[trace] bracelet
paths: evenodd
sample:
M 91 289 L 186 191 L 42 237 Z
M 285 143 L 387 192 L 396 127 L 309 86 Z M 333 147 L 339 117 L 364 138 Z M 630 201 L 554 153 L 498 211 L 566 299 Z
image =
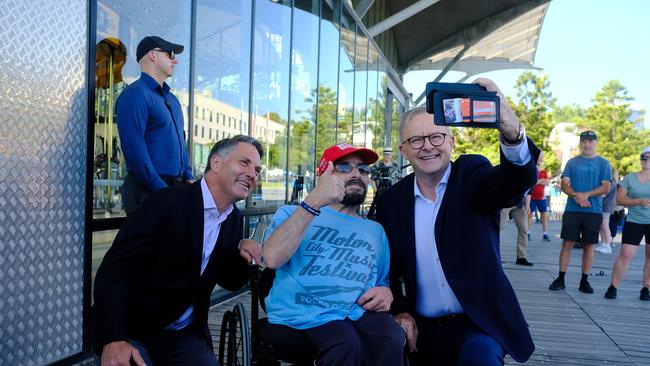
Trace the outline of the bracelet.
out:
M 308 204 L 303 200 L 300 205 L 303 208 L 311 214 L 315 216 L 316 216 L 320 215 L 321 211 L 317 209 L 316 209 Z

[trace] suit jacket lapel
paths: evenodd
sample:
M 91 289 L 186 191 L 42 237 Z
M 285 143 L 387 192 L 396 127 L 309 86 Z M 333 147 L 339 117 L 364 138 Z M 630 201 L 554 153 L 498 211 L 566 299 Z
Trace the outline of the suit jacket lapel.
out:
M 453 192 L 454 162 L 451 162 L 451 169 L 447 184 L 436 219 L 436 223 L 434 228 L 434 232 L 438 254 L 441 259 L 441 261 L 444 256 L 445 248 L 444 246 L 445 242 L 442 238 L 442 228 L 445 227 L 444 220 L 445 215 L 443 214 L 446 210 L 449 199 L 448 198 Z
M 413 173 L 407 177 L 405 184 L 401 186 L 401 194 L 400 199 L 402 203 L 400 206 L 399 202 L 395 207 L 405 206 L 405 210 L 398 210 L 398 214 L 402 215 L 403 221 L 397 221 L 404 223 L 400 226 L 401 234 L 399 237 L 405 238 L 402 244 L 404 247 L 403 251 L 407 256 L 407 270 L 409 273 L 409 277 L 415 279 L 416 263 L 415 254 L 416 250 L 415 235 L 415 200 L 414 193 L 415 175 Z
M 191 188 L 190 201 L 187 209 L 188 212 L 187 216 L 188 220 L 187 224 L 191 233 L 195 261 L 197 273 L 200 274 L 203 246 L 204 211 L 201 185 L 200 180 L 192 184 Z

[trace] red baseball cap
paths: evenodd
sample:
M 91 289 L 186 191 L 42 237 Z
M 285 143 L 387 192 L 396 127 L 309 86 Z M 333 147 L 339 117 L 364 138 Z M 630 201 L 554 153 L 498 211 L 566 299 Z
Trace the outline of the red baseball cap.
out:
M 334 163 L 338 160 L 348 155 L 356 153 L 360 156 L 363 162 L 367 164 L 372 164 L 378 160 L 378 155 L 372 150 L 365 148 L 355 147 L 345 143 L 340 143 L 340 144 L 331 146 L 324 151 L 319 163 L 317 174 L 319 177 L 326 170 L 330 161 Z

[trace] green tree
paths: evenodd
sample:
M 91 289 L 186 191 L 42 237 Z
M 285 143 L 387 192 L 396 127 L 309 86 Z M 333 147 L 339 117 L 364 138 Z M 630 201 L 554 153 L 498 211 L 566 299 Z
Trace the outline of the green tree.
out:
M 384 146 L 385 126 L 386 95 L 387 85 L 387 77 L 382 74 L 380 82 L 381 85 L 378 92 L 377 100 L 370 98 L 370 102 L 368 107 L 370 110 L 369 115 L 370 113 L 377 122 L 368 127 L 373 129 L 374 138 L 372 144 L 372 149 L 379 154 L 380 158 Z M 393 160 L 398 162 L 399 156 L 399 143 L 400 143 L 398 134 L 399 116 L 399 103 L 393 98 L 392 108 L 391 125 L 391 143 L 393 150 Z
M 638 129 L 634 126 L 637 121 L 629 121 L 631 113 L 629 102 L 634 99 L 629 96 L 626 88 L 618 80 L 613 80 L 605 84 L 601 90 L 597 92 L 593 100 L 594 104 L 586 110 L 585 117 L 578 122 L 578 126 L 584 129 L 592 129 L 598 134 L 598 153 L 609 161 L 611 166 L 622 175 L 637 171 L 639 167 L 638 158 L 641 147 L 646 146 L 650 138 L 650 131 Z
M 564 122 L 571 122 L 576 123 L 582 119 L 586 116 L 586 110 L 582 108 L 576 104 L 566 106 L 554 106 L 553 111 L 553 118 L 555 123 Z
M 499 164 L 500 158 L 499 151 L 498 130 L 494 129 L 480 128 L 463 128 L 453 128 L 452 132 L 455 137 L 455 145 L 453 157 L 454 159 L 463 154 L 479 154 L 484 156 L 489 159 L 492 164 Z
M 549 140 L 550 134 L 555 125 L 555 121 L 551 112 L 555 103 L 555 99 L 550 91 L 550 82 L 547 75 L 543 74 L 539 75 L 527 70 L 520 75 L 515 84 L 518 101 L 514 103 L 509 99 L 509 103 L 526 129 L 527 136 L 545 153 L 543 167 L 552 172 L 556 172 L 560 167 L 560 163 L 549 144 Z

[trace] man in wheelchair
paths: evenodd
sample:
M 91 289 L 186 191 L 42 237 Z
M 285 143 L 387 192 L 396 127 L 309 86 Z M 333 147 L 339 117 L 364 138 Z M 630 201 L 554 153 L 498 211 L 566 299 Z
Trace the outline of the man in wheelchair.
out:
M 264 236 L 263 255 L 264 264 L 277 272 L 265 304 L 268 320 L 259 324 L 259 335 L 263 343 L 273 348 L 278 354 L 290 357 L 289 362 L 300 363 L 316 360 L 317 365 L 402 365 L 405 340 L 405 333 L 388 312 L 393 298 L 388 286 L 389 250 L 387 238 L 381 225 L 358 216 L 359 207 L 365 198 L 369 179 L 370 167 L 378 158 L 377 154 L 365 148 L 357 148 L 343 143 L 326 149 L 319 165 L 319 180 L 314 190 L 305 197 L 300 206 L 282 206 L 275 214 Z

